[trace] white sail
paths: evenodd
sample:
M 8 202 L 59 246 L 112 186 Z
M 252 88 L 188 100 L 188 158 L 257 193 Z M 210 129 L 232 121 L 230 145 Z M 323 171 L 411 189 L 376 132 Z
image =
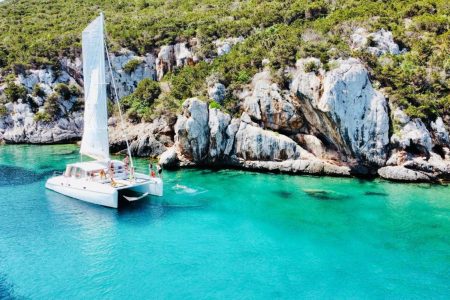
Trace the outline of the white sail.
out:
M 84 87 L 85 101 L 84 124 L 84 130 L 81 145 L 80 153 L 99 160 L 109 160 L 109 144 L 107 126 L 107 101 L 105 75 L 104 33 L 103 26 L 104 28 L 103 14 L 102 14 L 88 25 L 82 34 L 82 51 L 83 65 Z

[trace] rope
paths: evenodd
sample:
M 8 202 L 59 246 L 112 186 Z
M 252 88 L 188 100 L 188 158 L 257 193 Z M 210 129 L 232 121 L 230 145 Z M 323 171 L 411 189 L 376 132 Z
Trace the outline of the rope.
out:
M 119 109 L 119 114 L 121 121 L 121 127 L 126 144 L 127 148 L 127 152 L 130 159 L 130 163 L 131 169 L 132 171 L 134 168 L 133 160 L 132 158 L 128 140 L 125 129 L 122 110 L 120 104 L 120 100 L 118 96 L 116 84 L 115 79 L 113 74 L 113 70 L 110 58 L 110 54 L 108 50 L 107 43 L 107 38 L 106 27 L 104 24 L 104 41 L 107 59 L 109 67 L 111 77 L 111 81 L 113 86 L 115 98 Z M 101 14 L 102 18 L 102 22 L 104 23 L 104 16 L 102 12 Z M 133 177 L 134 179 L 134 172 L 131 172 Z

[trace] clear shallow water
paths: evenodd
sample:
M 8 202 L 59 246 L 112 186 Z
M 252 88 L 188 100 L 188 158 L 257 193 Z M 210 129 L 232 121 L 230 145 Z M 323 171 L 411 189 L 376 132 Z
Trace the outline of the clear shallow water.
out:
M 363 298 L 374 299 L 385 298 L 443 299 L 450 297 L 450 187 L 394 184 L 382 181 L 363 181 L 352 179 L 261 174 L 239 171 L 219 171 L 185 170 L 165 173 L 165 196 L 142 201 L 120 210 L 109 209 L 88 204 L 45 190 L 44 181 L 55 170 L 64 169 L 65 163 L 78 160 L 78 149 L 71 145 L 43 146 L 0 146 L 0 298 L 65 299 L 143 299 L 236 299 Z

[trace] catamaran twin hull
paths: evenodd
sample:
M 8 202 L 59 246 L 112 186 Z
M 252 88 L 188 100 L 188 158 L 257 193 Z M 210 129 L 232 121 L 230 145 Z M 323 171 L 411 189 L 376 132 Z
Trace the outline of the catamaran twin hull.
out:
M 67 177 L 63 175 L 50 178 L 46 183 L 46 188 L 70 197 L 91 203 L 113 208 L 118 208 L 119 204 L 119 199 L 122 197 L 129 201 L 133 201 L 141 199 L 148 195 L 162 196 L 163 192 L 163 183 L 161 179 L 148 176 L 140 173 L 136 173 L 136 179 L 132 181 L 128 180 L 117 180 L 114 187 L 110 181 L 98 182 L 85 178 L 75 179 L 71 177 Z

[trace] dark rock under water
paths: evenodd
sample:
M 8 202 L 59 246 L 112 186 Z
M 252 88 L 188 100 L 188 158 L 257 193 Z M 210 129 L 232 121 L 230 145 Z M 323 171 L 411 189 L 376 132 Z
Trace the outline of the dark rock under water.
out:
M 29 184 L 36 182 L 52 174 L 53 170 L 48 171 L 41 173 L 37 173 L 21 167 L 4 165 L 0 165 L 0 186 L 22 185 Z
M 388 194 L 384 192 L 368 191 L 364 193 L 364 195 L 373 196 L 384 196 L 382 197 L 388 196 Z
M 291 197 L 292 197 L 293 193 L 291 192 L 281 190 L 277 190 L 277 191 L 272 192 L 282 198 L 287 199 Z
M 303 190 L 307 195 L 317 199 L 320 200 L 341 200 L 345 198 L 344 196 L 338 194 L 331 191 L 310 189 L 311 190 Z

